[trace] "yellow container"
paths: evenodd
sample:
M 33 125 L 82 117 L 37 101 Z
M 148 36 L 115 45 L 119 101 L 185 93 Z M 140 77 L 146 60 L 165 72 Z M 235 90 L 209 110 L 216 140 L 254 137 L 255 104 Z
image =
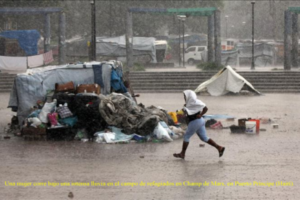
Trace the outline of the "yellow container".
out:
M 186 122 L 185 115 L 184 111 L 181 109 L 182 110 L 177 110 L 176 112 L 177 116 L 176 114 L 178 122 L 179 123 L 185 123 Z
M 178 116 L 179 115 L 184 115 L 184 113 L 182 109 L 180 110 L 179 110 L 176 112 Z
M 176 112 L 168 112 L 169 116 L 170 115 L 176 125 L 178 123 L 177 116 Z

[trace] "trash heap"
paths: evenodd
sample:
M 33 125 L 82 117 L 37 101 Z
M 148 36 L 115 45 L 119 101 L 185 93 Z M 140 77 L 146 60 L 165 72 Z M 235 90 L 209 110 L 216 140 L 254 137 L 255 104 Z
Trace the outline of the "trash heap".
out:
M 257 134 L 261 131 L 265 131 L 267 129 L 261 128 L 260 129 L 261 124 L 269 124 L 273 121 L 269 118 L 263 117 L 265 118 L 254 118 L 256 119 L 248 118 L 242 118 L 238 119 L 238 125 L 231 125 L 230 127 L 231 133 L 242 133 L 253 134 Z M 273 127 L 273 124 L 272 125 Z
M 264 117 L 260 118 L 241 118 L 237 119 L 237 125 L 234 123 L 235 119 L 234 117 L 225 115 L 207 115 L 203 117 L 206 119 L 206 125 L 205 123 L 206 128 L 215 129 L 230 129 L 231 134 L 232 133 L 240 133 L 253 134 L 257 134 L 261 131 L 266 131 L 266 129 L 265 128 L 261 128 L 261 125 L 267 124 L 271 124 L 273 128 L 278 128 L 278 124 L 273 123 L 274 121 L 269 118 Z M 224 126 L 222 122 L 219 120 L 217 121 L 216 119 L 226 119 L 225 125 L 226 124 L 233 124 L 229 126 Z
M 84 141 L 95 141 L 99 143 L 127 143 L 133 141 L 142 142 L 151 141 L 155 142 L 166 141 L 170 142 L 177 138 L 182 137 L 184 131 L 180 128 L 180 124 L 174 116 L 169 115 L 167 111 L 162 108 L 152 106 L 146 107 L 142 104 L 138 104 L 127 90 L 123 83 L 122 68 L 118 70 L 112 70 L 110 82 L 111 90 L 109 94 L 103 93 L 103 87 L 107 89 L 104 82 L 102 86 L 94 81 L 82 84 L 75 84 L 76 80 L 67 82 L 53 83 L 53 86 L 48 84 L 49 88 L 53 87 L 53 91 L 48 89 L 44 96 L 38 95 L 38 100 L 32 103 L 30 109 L 25 117 L 21 126 L 21 135 L 25 138 L 37 138 L 51 140 L 71 140 L 76 139 Z M 96 74 L 93 79 L 96 80 Z

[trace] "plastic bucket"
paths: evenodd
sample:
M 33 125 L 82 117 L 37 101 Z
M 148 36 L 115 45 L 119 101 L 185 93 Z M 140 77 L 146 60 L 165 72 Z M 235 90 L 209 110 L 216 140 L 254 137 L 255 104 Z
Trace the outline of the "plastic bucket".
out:
M 258 119 L 252 119 L 248 121 L 252 121 L 256 122 L 256 133 L 259 133 L 260 127 L 260 120 Z
M 176 125 L 178 123 L 177 116 L 176 112 L 168 112 L 169 116 L 170 115 Z
M 246 118 L 241 118 L 243 119 L 238 119 L 238 126 L 245 126 L 245 122 L 248 121 Z
M 245 132 L 249 134 L 255 134 L 256 132 L 256 122 L 254 121 L 246 121 L 245 126 L 246 124 L 246 127 Z

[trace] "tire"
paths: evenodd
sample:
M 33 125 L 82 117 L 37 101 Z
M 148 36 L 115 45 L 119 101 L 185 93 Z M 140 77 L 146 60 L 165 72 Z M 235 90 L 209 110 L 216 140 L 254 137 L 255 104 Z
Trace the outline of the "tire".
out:
M 195 63 L 194 59 L 189 59 L 188 62 L 189 65 L 194 65 Z

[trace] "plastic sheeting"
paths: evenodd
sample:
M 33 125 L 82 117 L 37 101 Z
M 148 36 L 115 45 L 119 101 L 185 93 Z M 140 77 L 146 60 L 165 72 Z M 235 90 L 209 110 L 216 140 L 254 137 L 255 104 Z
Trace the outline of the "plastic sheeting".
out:
M 17 39 L 21 48 L 25 51 L 27 56 L 36 55 L 38 54 L 38 41 L 40 37 L 40 33 L 36 30 L 15 30 L 13 31 L 5 31 L 0 33 L 0 36 L 11 39 Z
M 16 57 L 4 56 L 0 56 L 0 71 L 6 73 L 22 73 L 26 72 L 27 68 L 27 57 Z
M 275 45 L 271 44 L 263 43 L 257 43 L 255 44 L 254 45 L 254 49 L 255 65 L 258 66 L 266 66 L 267 64 L 271 64 L 275 63 L 277 51 Z M 239 43 L 238 42 L 237 47 L 239 51 L 239 58 L 243 59 L 244 58 L 248 58 L 248 59 L 252 58 L 252 44 L 250 43 Z
M 229 66 L 227 66 L 221 70 L 215 75 L 210 79 L 204 82 L 197 87 L 195 91 L 197 93 L 207 90 L 212 96 L 219 96 L 227 94 L 229 92 L 238 93 L 243 87 L 246 84 L 250 89 L 258 94 L 260 94 L 260 92 L 255 89 L 248 81 L 237 73 Z
M 206 119 L 229 119 L 236 118 L 234 116 L 224 115 L 217 114 L 215 115 L 204 115 L 203 118 Z
M 94 73 L 91 65 L 97 63 L 86 63 L 86 65 L 78 65 L 77 67 L 71 68 L 74 65 L 50 66 L 44 68 L 28 69 L 26 73 L 17 75 L 14 81 L 14 84 L 10 96 L 8 107 L 17 108 L 17 115 L 19 118 L 19 122 L 22 122 L 30 113 L 30 109 L 35 105 L 38 100 L 44 100 L 46 96 L 48 90 L 55 90 L 55 83 L 65 83 L 71 81 L 73 81 L 75 85 L 82 84 L 89 84 L 94 83 Z M 110 78 L 105 81 L 109 81 L 106 85 L 110 85 Z M 111 65 L 109 62 L 104 65 Z M 105 92 L 107 90 L 101 90 L 101 92 Z
M 126 44 L 125 35 L 121 36 L 108 38 L 97 37 L 96 50 L 97 55 L 105 56 L 122 57 L 126 56 Z M 148 55 L 151 57 L 152 63 L 157 63 L 156 56 L 155 38 L 151 37 L 133 37 L 133 56 Z
M 44 57 L 42 53 L 41 55 L 37 55 L 28 57 L 28 67 L 31 68 L 39 67 L 43 65 L 44 63 Z
M 97 132 L 94 134 L 96 137 L 96 142 L 101 143 L 105 142 L 108 143 L 128 142 L 137 134 L 128 135 L 124 134 L 121 129 L 117 128 L 118 127 L 109 126 L 109 128 L 113 131 L 111 132 L 107 132 L 103 131 Z M 142 136 L 136 135 L 140 137 Z
M 264 43 L 254 44 L 254 55 L 255 57 L 264 55 L 272 57 L 275 56 L 276 52 L 276 51 L 273 45 Z M 252 56 L 252 44 L 250 43 L 239 43 L 238 42 L 237 47 L 240 53 L 240 57 L 244 57 L 251 58 Z
M 226 66 L 229 65 L 238 65 L 239 52 L 236 48 L 235 50 L 226 51 L 222 51 L 221 54 L 221 61 L 222 65 Z

